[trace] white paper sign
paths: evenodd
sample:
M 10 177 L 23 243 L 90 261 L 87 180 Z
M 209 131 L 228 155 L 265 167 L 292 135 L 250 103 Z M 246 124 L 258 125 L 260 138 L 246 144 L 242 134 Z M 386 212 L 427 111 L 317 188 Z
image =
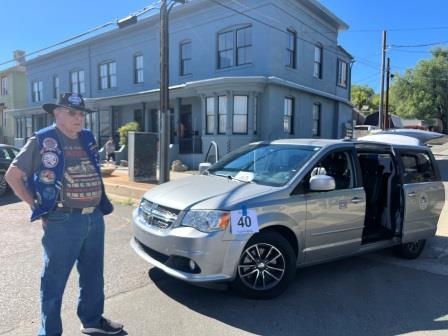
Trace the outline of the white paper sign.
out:
M 231 211 L 231 230 L 232 234 L 242 234 L 259 232 L 258 221 L 257 216 L 255 210 L 247 210 L 245 215 L 243 214 L 243 210 L 238 210 L 236 211 Z
M 234 179 L 245 182 L 251 182 L 254 178 L 254 174 L 253 172 L 249 172 L 239 171 L 234 177 Z

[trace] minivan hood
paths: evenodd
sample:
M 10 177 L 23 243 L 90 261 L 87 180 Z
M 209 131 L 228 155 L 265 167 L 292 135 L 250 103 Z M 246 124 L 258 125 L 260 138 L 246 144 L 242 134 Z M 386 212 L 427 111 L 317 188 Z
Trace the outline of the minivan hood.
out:
M 244 200 L 267 193 L 273 189 L 273 187 L 237 181 L 222 177 L 210 175 L 198 175 L 190 177 L 184 178 L 180 180 L 168 182 L 154 188 L 145 193 L 144 197 L 150 201 L 164 206 L 179 210 L 192 209 L 218 209 L 225 210 L 230 209 L 235 205 Z

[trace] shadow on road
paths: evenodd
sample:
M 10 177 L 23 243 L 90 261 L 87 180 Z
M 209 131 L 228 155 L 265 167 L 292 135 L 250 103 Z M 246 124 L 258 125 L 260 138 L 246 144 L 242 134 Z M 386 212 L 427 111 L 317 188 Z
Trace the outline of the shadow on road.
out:
M 1 196 L 0 199 L 0 206 L 16 203 L 17 203 L 22 201 L 10 190 L 8 190 L 5 195 Z
M 217 291 L 198 287 L 176 280 L 153 267 L 148 274 L 157 287 L 168 296 L 199 313 L 241 330 L 260 335 L 395 335 L 424 330 L 447 330 L 448 296 L 446 289 L 446 277 L 405 267 L 399 267 L 372 261 L 367 258 L 355 257 L 349 259 L 299 270 L 295 281 L 281 297 L 268 301 L 249 300 L 236 296 L 232 291 Z

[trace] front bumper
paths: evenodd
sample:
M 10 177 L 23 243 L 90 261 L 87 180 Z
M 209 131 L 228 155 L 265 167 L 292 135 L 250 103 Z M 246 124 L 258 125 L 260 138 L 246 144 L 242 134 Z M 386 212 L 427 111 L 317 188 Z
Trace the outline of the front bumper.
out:
M 235 277 L 237 265 L 241 254 L 246 242 L 239 240 L 224 240 L 224 232 L 203 233 L 193 228 L 187 227 L 182 227 L 163 229 L 159 229 L 145 225 L 138 216 L 138 209 L 133 211 L 132 222 L 134 235 L 130 243 L 135 252 L 142 258 L 154 266 L 162 270 L 166 273 L 181 280 L 199 283 L 203 282 L 232 281 Z M 197 266 L 197 272 L 190 271 L 174 266 L 169 262 L 174 258 L 189 260 L 193 261 Z

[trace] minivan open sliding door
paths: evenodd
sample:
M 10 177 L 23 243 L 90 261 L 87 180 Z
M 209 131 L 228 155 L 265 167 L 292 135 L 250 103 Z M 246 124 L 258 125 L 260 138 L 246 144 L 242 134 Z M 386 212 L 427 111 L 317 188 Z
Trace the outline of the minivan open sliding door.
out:
M 432 154 L 424 150 L 399 149 L 398 154 L 402 171 L 403 181 L 403 191 L 405 204 L 403 225 L 402 232 L 402 242 L 406 243 L 428 238 L 434 235 L 437 229 L 437 224 L 443 207 L 445 196 L 444 187 L 437 168 L 434 164 L 435 162 L 432 158 Z

